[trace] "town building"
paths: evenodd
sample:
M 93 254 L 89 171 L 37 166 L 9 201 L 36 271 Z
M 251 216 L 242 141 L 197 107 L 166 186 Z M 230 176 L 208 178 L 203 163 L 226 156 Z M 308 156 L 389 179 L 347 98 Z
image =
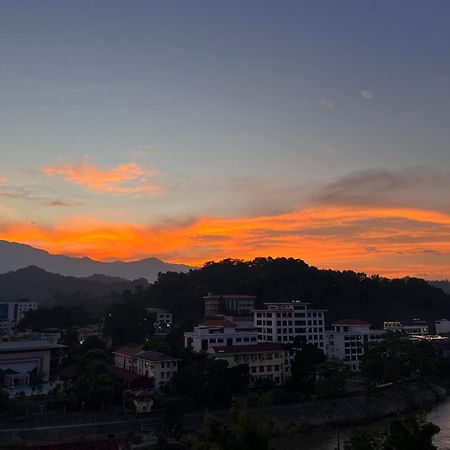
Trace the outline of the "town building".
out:
M 224 319 L 214 319 L 205 321 L 194 327 L 193 331 L 184 333 L 185 347 L 196 352 L 206 351 L 211 347 L 248 345 L 257 343 L 257 331 L 253 328 L 239 328 L 236 324 Z
M 57 344 L 53 344 L 45 340 L 24 340 L 22 341 L 16 341 L 0 342 L 0 371 L 3 382 L 3 386 L 11 389 L 24 388 L 28 386 L 33 375 L 39 375 L 45 383 L 49 381 L 50 371 L 58 366 L 65 346 Z
M 155 389 L 161 389 L 168 382 L 172 379 L 173 375 L 177 372 L 179 359 L 173 357 L 162 353 L 151 351 L 146 351 L 130 347 L 122 347 L 114 352 L 114 366 L 124 369 L 138 375 L 147 377 L 153 380 L 153 385 Z
M 371 323 L 360 320 L 350 319 L 338 320 L 332 324 L 333 330 L 326 330 L 326 342 L 325 353 L 328 358 L 340 360 L 349 364 L 352 369 L 357 370 L 369 344 L 377 343 L 384 339 L 385 330 L 371 330 Z
M 392 321 L 384 321 L 383 326 L 384 331 L 392 333 L 401 334 L 402 332 L 402 323 L 399 321 L 394 321 L 390 320 Z
M 212 347 L 207 351 L 211 357 L 228 362 L 228 367 L 232 367 L 243 364 L 248 365 L 250 376 L 250 386 L 252 387 L 261 383 L 268 381 L 277 385 L 281 385 L 285 382 L 286 372 L 286 352 L 281 345 L 277 344 L 264 343 L 259 344 L 236 346 Z
M 155 335 L 166 335 L 170 330 L 172 326 L 173 318 L 171 312 L 163 309 L 155 308 L 147 308 L 147 313 L 154 317 L 154 331 Z
M 38 306 L 37 302 L 30 301 L 26 300 L 19 300 L 17 301 L 0 302 L 0 322 L 4 324 L 9 323 L 15 325 L 21 321 L 24 317 L 27 312 L 31 310 L 37 310 Z
M 207 296 L 203 297 L 205 309 L 205 317 L 214 317 L 220 314 L 242 314 L 251 312 L 255 307 L 255 303 L 256 297 L 249 295 L 232 295 L 228 294 L 224 295 L 209 293 Z
M 293 342 L 295 337 L 300 336 L 304 338 L 308 342 L 323 350 L 325 349 L 324 335 L 325 331 L 325 314 L 326 310 L 310 308 L 309 303 L 298 301 L 278 303 L 265 303 L 267 309 L 262 309 L 254 310 L 254 321 L 258 337 L 258 342 L 281 343 L 285 344 Z
M 420 319 L 414 319 L 408 323 L 403 323 L 399 321 L 385 321 L 383 327 L 384 331 L 398 334 L 413 335 L 425 335 L 429 334 L 429 328 L 427 322 Z
M 436 320 L 435 322 L 436 334 L 441 335 L 445 335 L 450 334 L 450 320 L 446 319 L 442 319 L 440 320 Z
M 428 335 L 429 333 L 429 328 L 427 322 L 420 319 L 413 319 L 410 323 L 404 324 L 402 326 L 402 332 L 407 335 Z

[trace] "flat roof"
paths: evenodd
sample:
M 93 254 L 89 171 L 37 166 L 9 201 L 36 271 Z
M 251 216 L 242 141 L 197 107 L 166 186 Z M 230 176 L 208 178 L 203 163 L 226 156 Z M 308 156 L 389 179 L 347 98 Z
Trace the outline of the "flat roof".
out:
M 21 351 L 34 350 L 49 350 L 59 348 L 66 348 L 66 346 L 59 344 L 55 344 L 51 343 L 46 340 L 24 340 L 22 341 L 18 341 L 0 342 L 0 353 L 4 353 Z
M 217 347 L 215 346 L 211 347 L 216 354 L 220 354 L 249 353 L 255 353 L 273 351 L 283 351 L 283 347 L 279 344 L 273 343 L 261 343 L 259 344 L 244 345 L 228 346 Z

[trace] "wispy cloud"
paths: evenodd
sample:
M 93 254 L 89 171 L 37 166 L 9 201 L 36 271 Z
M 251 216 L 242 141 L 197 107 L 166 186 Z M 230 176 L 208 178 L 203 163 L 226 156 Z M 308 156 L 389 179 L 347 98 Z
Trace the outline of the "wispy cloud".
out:
M 73 200 L 56 197 L 50 197 L 34 193 L 39 189 L 35 186 L 24 186 L 16 187 L 18 186 L 0 185 L 0 198 L 16 200 L 23 200 L 36 203 L 42 206 L 59 207 L 78 206 L 83 204 L 77 200 Z
M 53 166 L 49 165 L 41 168 L 42 173 L 48 176 L 58 176 L 68 181 L 78 185 L 91 192 L 114 194 L 154 194 L 161 191 L 161 187 L 153 182 L 153 178 L 159 175 L 157 171 L 145 168 L 135 162 L 123 163 L 113 167 L 103 168 L 97 167 L 91 164 L 88 158 L 84 158 L 81 162 L 74 164 L 66 164 Z
M 320 99 L 318 103 L 321 106 L 325 107 L 329 109 L 334 109 L 336 105 L 334 100 L 330 100 Z
M 360 93 L 361 97 L 365 98 L 366 99 L 370 99 L 374 98 L 375 95 L 373 91 L 369 90 L 361 90 Z
M 394 171 L 384 169 L 372 169 L 353 172 L 325 185 L 316 191 L 310 198 L 313 205 L 354 206 L 365 206 L 410 207 L 430 209 L 445 212 L 450 212 L 450 170 L 439 170 L 427 167 L 412 167 L 400 170 Z

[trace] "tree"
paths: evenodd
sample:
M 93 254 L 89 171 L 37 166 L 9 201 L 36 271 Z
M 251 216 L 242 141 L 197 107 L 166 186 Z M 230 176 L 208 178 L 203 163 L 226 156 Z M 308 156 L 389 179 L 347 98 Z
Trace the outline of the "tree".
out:
M 205 419 L 205 431 L 202 437 L 193 435 L 185 436 L 184 441 L 190 445 L 193 450 L 271 450 L 270 442 L 275 430 L 274 421 L 267 413 L 267 401 L 263 398 L 259 398 L 257 404 L 251 408 L 245 400 L 238 400 L 233 403 L 230 419 L 228 424 L 214 416 L 208 415 Z
M 354 434 L 344 445 L 344 450 L 438 450 L 432 443 L 433 437 L 441 430 L 438 426 L 429 422 L 423 422 L 414 417 L 409 417 L 402 421 L 394 420 L 389 426 L 388 433 L 376 434 L 360 432 Z
M 205 357 L 202 357 L 189 365 L 179 370 L 174 376 L 169 386 L 168 390 L 175 395 L 189 399 L 190 404 L 197 407 L 229 404 L 234 396 L 243 394 L 248 391 L 249 373 L 248 365 L 241 365 L 229 368 L 227 362 L 220 360 L 216 360 Z
M 297 336 L 289 347 L 289 351 L 294 353 L 294 358 L 291 370 L 291 379 L 288 385 L 289 388 L 306 393 L 312 393 L 314 390 L 316 375 L 318 367 L 326 361 L 326 357 L 323 352 L 314 345 L 307 342 L 305 338 L 301 336 Z

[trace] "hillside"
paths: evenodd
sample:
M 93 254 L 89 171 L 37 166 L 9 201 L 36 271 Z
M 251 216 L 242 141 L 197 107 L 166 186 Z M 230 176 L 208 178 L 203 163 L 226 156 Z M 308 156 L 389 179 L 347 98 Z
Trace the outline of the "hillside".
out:
M 310 303 L 315 307 L 328 309 L 327 322 L 343 318 L 356 318 L 369 321 L 376 326 L 382 326 L 382 321 L 397 319 L 407 321 L 413 318 L 422 318 L 432 324 L 435 319 L 445 317 L 450 318 L 450 295 L 420 279 L 411 278 L 399 279 L 389 279 L 347 271 L 320 270 L 307 264 L 301 260 L 289 258 L 258 258 L 252 261 L 225 260 L 215 263 L 208 263 L 201 269 L 183 274 L 170 273 L 161 275 L 158 281 L 142 292 L 135 294 L 135 298 L 156 306 L 169 308 L 180 318 L 192 313 L 200 317 L 204 311 L 202 297 L 209 292 L 224 293 L 239 293 L 256 295 L 260 306 L 267 301 L 287 301 L 299 299 Z
M 132 289 L 138 286 L 147 286 L 148 284 L 145 279 L 136 280 L 131 282 L 125 279 L 111 278 L 104 276 L 99 277 L 95 276 L 88 278 L 78 278 L 51 273 L 34 266 L 30 266 L 26 268 L 4 274 L 0 274 L 0 298 L 4 300 L 11 300 L 25 298 L 41 302 L 52 299 L 56 296 L 60 296 L 76 294 L 81 296 L 96 297 L 101 297 L 109 294 L 113 291 L 119 293 L 126 289 Z
M 140 278 L 144 278 L 151 282 L 155 281 L 159 272 L 166 272 L 170 271 L 181 272 L 187 272 L 191 267 L 184 265 L 167 263 L 156 258 L 148 258 L 131 262 L 118 261 L 110 262 L 103 262 L 94 260 L 86 257 L 82 258 L 76 258 L 63 255 L 53 255 L 43 250 L 37 249 L 27 245 L 0 240 L 0 273 L 4 273 L 17 270 L 29 266 L 36 266 L 41 268 L 48 272 L 69 276 L 78 277 L 88 277 L 95 274 L 124 278 L 128 280 L 132 280 Z
M 437 280 L 435 281 L 429 281 L 429 284 L 433 286 L 441 289 L 448 294 L 450 294 L 450 281 L 448 280 Z

